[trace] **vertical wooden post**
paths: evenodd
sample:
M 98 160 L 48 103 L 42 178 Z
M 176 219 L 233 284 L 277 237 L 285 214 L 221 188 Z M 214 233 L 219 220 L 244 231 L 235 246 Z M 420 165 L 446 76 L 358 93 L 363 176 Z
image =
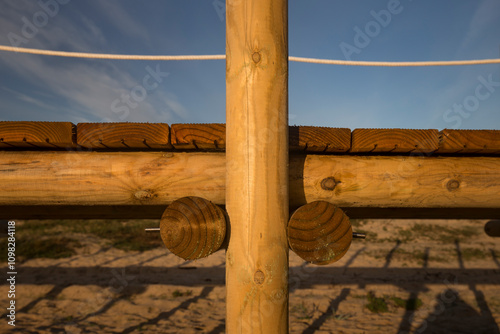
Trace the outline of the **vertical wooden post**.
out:
M 226 125 L 226 207 L 230 222 L 230 236 L 226 259 L 227 312 L 226 327 L 228 333 L 288 333 L 288 245 L 286 231 L 288 215 L 288 50 L 287 0 L 226 0 L 226 98 L 227 102 Z

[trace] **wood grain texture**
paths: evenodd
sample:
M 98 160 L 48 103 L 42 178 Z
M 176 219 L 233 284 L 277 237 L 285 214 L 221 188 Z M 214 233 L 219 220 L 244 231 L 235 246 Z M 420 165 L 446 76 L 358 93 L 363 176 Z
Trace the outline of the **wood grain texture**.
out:
M 471 154 L 475 154 L 479 153 L 484 154 L 496 154 L 500 153 L 500 130 L 461 130 L 445 129 L 440 132 L 439 139 L 439 148 L 437 153 L 448 153 Z
M 174 254 L 186 260 L 195 260 L 201 258 L 206 257 L 220 249 L 226 235 L 226 220 L 225 215 L 221 208 L 207 200 L 199 197 L 189 196 L 177 200 L 170 204 L 163 214 L 160 221 L 160 231 L 161 237 L 166 247 Z
M 226 176 L 226 208 L 229 216 L 231 232 L 226 257 L 226 332 L 231 333 L 288 333 L 288 257 L 289 249 L 287 237 L 288 206 L 288 49 L 287 0 L 266 1 L 262 0 L 241 1 L 237 0 L 227 0 L 226 5 L 226 154 L 227 161 Z
M 74 125 L 69 122 L 32 122 L 22 121 L 16 122 L 4 121 L 0 121 L 0 148 L 43 148 L 76 148 L 74 130 Z
M 351 146 L 351 133 L 350 129 L 344 128 L 334 128 L 307 126 L 289 126 L 289 142 L 291 151 L 320 152 L 347 152 Z
M 352 133 L 352 140 L 350 152 L 357 153 L 427 153 L 437 151 L 439 142 L 439 134 L 437 130 L 421 130 L 399 129 L 355 129 Z
M 171 127 L 171 144 L 177 149 L 225 149 L 226 129 L 226 124 L 213 123 L 211 124 L 173 124 Z
M 225 158 L 223 154 L 198 152 L 194 153 L 148 152 L 20 152 L 2 151 L 0 155 L 0 183 L 4 187 L 0 193 L 0 202 L 10 205 L 86 205 L 107 205 L 111 206 L 128 205 L 140 206 L 145 205 L 166 205 L 182 197 L 191 196 L 206 198 L 217 204 L 224 204 L 225 178 Z
M 85 148 L 98 149 L 166 149 L 173 148 L 169 142 L 170 132 L 168 124 L 160 123 L 79 123 L 77 126 L 77 143 Z
M 351 145 L 351 134 L 349 129 L 307 126 L 289 126 L 289 147 L 290 151 L 320 152 L 345 152 L 349 150 Z M 225 149 L 226 143 L 226 124 L 173 124 L 171 127 L 171 142 L 174 147 L 178 149 Z
M 448 208 L 453 207 L 459 208 L 476 207 L 491 208 L 498 207 L 500 199 L 500 159 L 493 157 L 438 157 L 416 156 L 360 156 L 306 155 L 303 160 L 298 157 L 290 158 L 290 206 L 295 207 L 317 200 L 325 200 L 341 208 L 356 207 Z M 322 187 L 322 180 L 332 177 L 337 182 L 333 190 L 327 190 Z
M 342 258 L 349 248 L 353 237 L 353 233 L 349 219 L 341 209 L 330 203 L 325 201 L 316 201 L 302 206 L 293 213 L 288 224 L 288 237 L 290 248 L 299 256 L 306 261 L 319 265 L 324 265 L 335 262 Z
M 194 196 L 206 198 L 215 204 L 222 205 L 226 202 L 226 159 L 224 153 L 194 152 L 190 153 L 170 152 L 76 152 L 28 151 L 24 152 L 2 151 L 0 155 L 0 206 L 18 205 L 46 206 L 55 209 L 59 206 L 110 206 L 111 211 L 120 206 L 146 207 L 167 205 L 181 197 Z M 500 208 L 500 157 L 437 157 L 321 155 L 306 155 L 298 154 L 290 157 L 289 175 L 290 193 L 290 206 L 296 208 L 313 201 L 324 200 L 344 209 L 349 216 L 353 217 L 348 208 L 408 208 L 439 209 L 468 208 L 489 210 Z M 322 186 L 323 179 L 331 177 L 336 180 L 334 190 L 325 190 Z

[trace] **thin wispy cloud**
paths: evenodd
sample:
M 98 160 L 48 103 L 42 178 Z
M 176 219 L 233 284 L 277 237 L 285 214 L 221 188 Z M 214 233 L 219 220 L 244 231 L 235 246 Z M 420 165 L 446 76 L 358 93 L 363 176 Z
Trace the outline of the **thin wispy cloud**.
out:
M 0 89 L 0 119 L 88 121 L 196 122 L 224 121 L 225 74 L 223 62 L 146 62 L 69 59 L 0 52 L 0 86 L 8 89 Z M 390 25 L 379 18 L 388 5 L 388 1 L 322 2 L 289 2 L 290 23 L 289 46 L 293 56 L 343 58 L 338 45 L 342 40 L 352 44 L 369 38 L 369 44 L 361 49 L 358 59 L 395 60 L 437 60 L 497 57 L 499 52 L 500 4 L 499 0 L 480 0 L 454 4 L 443 1 L 432 2 L 401 0 L 402 12 L 391 16 Z M 455 103 L 463 103 L 464 98 L 474 93 L 479 76 L 487 77 L 492 72 L 496 81 L 500 80 L 500 68 L 496 66 L 402 69 L 348 67 L 296 64 L 290 66 L 290 82 L 289 87 L 291 123 L 310 125 L 356 127 L 442 128 L 448 126 L 443 120 L 443 113 Z M 191 2 L 151 0 L 140 2 L 132 0 L 103 0 L 72 1 L 60 6 L 58 12 L 27 38 L 21 33 L 27 20 L 33 24 L 33 15 L 42 10 L 39 1 L 11 0 L 2 2 L 0 14 L 0 44 L 10 45 L 9 32 L 26 39 L 21 46 L 54 50 L 126 54 L 211 54 L 224 52 L 224 21 L 220 21 L 212 1 L 200 2 L 194 10 Z M 462 126 L 500 128 L 498 108 L 500 90 L 496 88 L 489 99 L 482 101 L 473 123 L 472 116 Z M 148 66 L 152 68 L 159 66 L 168 76 L 138 101 L 126 101 L 134 94 L 142 94 Z M 354 27 L 359 27 L 366 36 L 357 36 Z
M 122 38 L 129 39 L 134 38 L 146 42 L 150 42 L 150 36 L 148 32 L 141 23 L 137 21 L 133 14 L 127 11 L 120 2 L 110 1 L 96 1 L 91 4 L 96 7 L 94 9 L 106 17 L 107 22 L 111 23 L 122 35 Z
M 134 66 L 131 71 L 123 62 L 96 60 L 67 59 L 28 55 L 23 55 L 3 53 L 0 58 L 0 65 L 12 75 L 28 82 L 40 92 L 46 92 L 55 98 L 51 99 L 30 97 L 34 91 L 15 91 L 5 86 L 3 90 L 12 93 L 14 98 L 23 102 L 29 107 L 36 107 L 48 111 L 60 110 L 59 120 L 100 121 L 163 121 L 157 111 L 158 105 L 163 105 L 175 115 L 180 117 L 186 115 L 186 110 L 173 94 L 160 92 L 166 87 L 159 87 L 161 98 L 149 96 L 136 107 L 130 109 L 126 118 L 112 110 L 112 102 L 125 94 L 129 94 L 132 88 L 142 85 L 142 81 L 147 72 L 144 65 L 142 71 Z M 95 21 L 82 14 L 77 20 L 56 16 L 57 21 L 40 28 L 26 46 L 45 49 L 63 49 L 73 51 L 94 51 L 105 47 L 107 43 L 105 35 Z M 22 19 L 26 12 L 30 13 L 42 10 L 31 2 L 24 7 L 8 6 L 1 14 L 0 30 L 10 32 L 15 31 L 22 35 Z M 145 39 L 145 30 L 132 23 L 132 18 L 121 8 L 119 3 L 98 2 L 102 9 L 109 11 L 109 17 L 114 16 L 119 18 L 115 23 L 120 29 L 135 30 L 131 35 Z M 1 43 L 8 44 L 8 37 L 4 33 L 0 38 Z M 126 24 L 119 23 L 119 20 L 125 20 Z

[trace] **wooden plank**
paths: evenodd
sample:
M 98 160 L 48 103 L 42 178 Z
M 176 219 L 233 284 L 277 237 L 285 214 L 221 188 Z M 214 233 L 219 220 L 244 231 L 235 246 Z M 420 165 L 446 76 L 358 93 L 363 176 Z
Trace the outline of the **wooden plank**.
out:
M 175 153 L 169 152 L 25 152 L 1 151 L 0 156 L 0 206 L 38 206 L 40 210 L 54 211 L 63 206 L 83 207 L 81 213 L 93 206 L 100 208 L 109 205 L 109 214 L 119 216 L 121 207 L 134 207 L 138 218 L 145 214 L 141 207 L 163 207 L 182 197 L 189 196 L 203 197 L 218 205 L 225 204 L 226 163 L 224 154 L 212 152 Z M 435 210 L 430 217 L 437 216 L 442 212 L 453 215 L 453 209 L 469 215 L 484 209 L 486 218 L 500 218 L 489 216 L 500 209 L 500 157 L 436 157 L 321 155 L 296 155 L 290 157 L 289 175 L 290 193 L 289 206 L 295 208 L 314 201 L 324 200 L 344 209 L 350 218 L 355 210 L 365 217 L 378 210 L 381 216 L 389 216 L 394 209 L 414 209 L 416 214 L 421 207 L 423 217 L 426 210 Z M 155 211 L 159 219 L 162 211 Z M 330 177 L 332 182 L 322 182 Z
M 479 153 L 484 154 L 496 154 L 500 153 L 500 130 L 461 130 L 445 129 L 440 132 L 439 141 L 439 148 L 436 153 L 448 153 L 471 154 L 475 154 Z
M 226 333 L 288 333 L 288 255 L 289 247 L 287 238 L 288 206 L 288 60 L 288 28 L 287 21 L 288 11 L 287 0 L 266 1 L 262 0 L 226 0 L 226 109 L 227 129 L 226 156 L 228 161 L 226 176 L 226 206 L 230 223 L 230 235 L 226 258 Z
M 310 152 L 347 152 L 351 146 L 351 133 L 350 129 L 344 128 L 333 128 L 309 126 L 289 126 L 289 136 L 290 150 Z
M 171 144 L 177 149 L 225 149 L 226 124 L 212 123 L 210 124 L 175 124 L 171 125 Z
M 169 141 L 170 135 L 168 124 L 160 123 L 79 123 L 77 126 L 77 143 L 85 148 L 98 149 L 167 149 L 172 147 Z
M 352 144 L 350 152 L 357 153 L 418 153 L 429 153 L 437 150 L 439 142 L 439 134 L 437 130 L 388 129 L 355 129 L 352 133 Z
M 307 126 L 289 126 L 289 135 L 290 151 L 321 152 L 345 152 L 349 150 L 351 145 L 351 136 L 350 129 Z M 225 149 L 226 143 L 226 124 L 175 124 L 171 125 L 171 143 L 177 149 Z
M 4 121 L 0 121 L 0 148 L 71 148 L 76 147 L 74 137 L 74 125 L 69 122 L 52 122 Z

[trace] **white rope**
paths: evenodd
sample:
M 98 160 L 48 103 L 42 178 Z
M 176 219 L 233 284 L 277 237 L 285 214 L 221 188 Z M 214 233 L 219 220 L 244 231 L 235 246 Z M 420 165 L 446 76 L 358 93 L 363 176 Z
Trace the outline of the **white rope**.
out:
M 296 57 L 290 56 L 289 59 L 291 61 L 322 64 L 339 65 L 362 66 L 373 66 L 396 67 L 438 66 L 446 66 L 469 65 L 492 64 L 500 64 L 500 59 L 492 59 L 470 60 L 446 61 L 433 61 L 411 62 L 388 62 L 366 61 L 358 61 L 336 60 L 310 58 Z
M 15 52 L 42 55 L 68 57 L 98 59 L 131 60 L 157 60 L 161 61 L 176 60 L 216 60 L 225 59 L 226 55 L 180 55 L 176 56 L 154 55 L 130 55 L 108 54 L 57 51 L 23 48 L 0 45 L 0 51 Z M 411 62 L 388 62 L 366 61 L 330 60 L 326 59 L 308 58 L 290 56 L 289 61 L 311 63 L 337 65 L 360 66 L 374 66 L 395 67 L 438 66 L 476 65 L 485 64 L 500 64 L 500 59 L 463 60 L 453 61 L 433 61 Z
M 154 55 L 130 55 L 108 54 L 87 53 L 44 50 L 25 48 L 13 47 L 0 45 L 0 50 L 3 51 L 15 52 L 32 54 L 54 56 L 79 58 L 102 59 L 127 60 L 198 60 L 202 60 L 225 59 L 225 55 L 180 55 L 176 56 Z

